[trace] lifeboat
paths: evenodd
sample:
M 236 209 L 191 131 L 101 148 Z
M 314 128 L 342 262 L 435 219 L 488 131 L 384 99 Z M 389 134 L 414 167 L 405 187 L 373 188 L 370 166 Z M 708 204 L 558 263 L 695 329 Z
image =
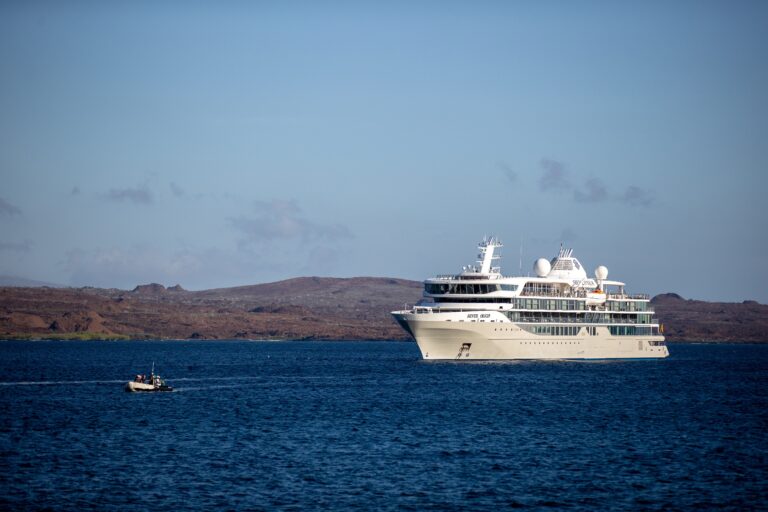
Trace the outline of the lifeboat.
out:
M 604 304 L 606 300 L 607 296 L 603 290 L 599 289 L 595 289 L 595 290 L 588 292 L 586 296 L 586 305 L 595 305 Z

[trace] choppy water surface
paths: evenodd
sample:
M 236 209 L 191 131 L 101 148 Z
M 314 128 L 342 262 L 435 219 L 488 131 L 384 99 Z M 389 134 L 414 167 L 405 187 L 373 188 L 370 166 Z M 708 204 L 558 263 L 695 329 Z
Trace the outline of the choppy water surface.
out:
M 0 509 L 184 510 L 189 509 L 496 509 L 500 507 L 593 509 L 765 508 L 768 483 L 768 345 L 672 345 L 670 359 L 655 361 L 466 363 L 422 362 L 413 343 L 123 342 L 1 342 L 0 347 Z M 152 360 L 177 392 L 132 395 L 123 391 L 123 384 L 136 372 L 148 372 Z

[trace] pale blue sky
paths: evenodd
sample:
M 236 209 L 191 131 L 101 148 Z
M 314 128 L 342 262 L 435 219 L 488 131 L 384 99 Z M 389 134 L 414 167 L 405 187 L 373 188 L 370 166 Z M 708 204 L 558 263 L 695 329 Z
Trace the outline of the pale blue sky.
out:
M 676 292 L 693 299 L 768 302 L 766 212 L 768 102 L 768 4 L 764 2 L 66 2 L 5 1 L 0 12 L 0 273 L 71 285 L 128 287 L 152 281 L 195 289 L 256 283 L 304 275 L 425 277 L 457 270 L 474 259 L 476 242 L 485 234 L 497 234 L 505 242 L 503 271 L 517 274 L 522 241 L 524 273 L 538 256 L 553 257 L 562 240 L 589 269 L 602 263 L 633 292 Z

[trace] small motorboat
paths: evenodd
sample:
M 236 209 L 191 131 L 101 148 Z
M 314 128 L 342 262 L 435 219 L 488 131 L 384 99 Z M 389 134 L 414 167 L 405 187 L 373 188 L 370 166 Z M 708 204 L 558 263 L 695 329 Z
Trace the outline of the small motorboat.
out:
M 154 363 L 153 363 L 151 372 L 148 376 L 144 374 L 137 374 L 132 382 L 128 382 L 125 386 L 125 391 L 130 392 L 152 392 L 173 391 L 173 387 L 169 386 L 164 379 L 154 373 Z

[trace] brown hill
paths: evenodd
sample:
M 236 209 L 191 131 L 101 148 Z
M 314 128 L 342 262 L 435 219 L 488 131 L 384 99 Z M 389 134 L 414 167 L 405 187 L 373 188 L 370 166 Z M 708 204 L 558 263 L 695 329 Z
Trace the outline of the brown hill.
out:
M 0 337 L 53 337 L 76 333 L 121 335 L 133 338 L 212 339 L 409 339 L 392 319 L 389 312 L 402 307 L 405 302 L 412 303 L 421 296 L 421 284 L 413 281 L 383 278 L 356 278 L 344 279 L 307 277 L 257 285 L 195 292 L 183 290 L 180 286 L 168 288 L 156 283 L 137 286 L 133 291 L 91 288 L 0 288 Z
M 665 336 L 671 341 L 720 341 L 743 342 L 768 342 L 768 306 L 752 301 L 737 303 L 710 302 L 684 299 L 675 293 L 656 295 L 651 301 L 656 311 L 656 315 L 665 326 Z
M 95 336 L 124 336 L 132 338 L 214 339 L 409 339 L 388 313 L 421 298 L 422 286 L 420 282 L 387 278 L 331 278 L 303 277 L 266 284 L 200 291 L 187 291 L 179 286 L 168 288 L 156 283 L 137 286 L 133 291 L 92 288 L 0 288 L 0 337 L 69 337 L 84 334 Z M 651 300 L 670 341 L 735 341 L 768 342 L 768 306 L 749 301 L 742 303 L 714 303 L 684 299 L 677 294 L 661 294 Z

